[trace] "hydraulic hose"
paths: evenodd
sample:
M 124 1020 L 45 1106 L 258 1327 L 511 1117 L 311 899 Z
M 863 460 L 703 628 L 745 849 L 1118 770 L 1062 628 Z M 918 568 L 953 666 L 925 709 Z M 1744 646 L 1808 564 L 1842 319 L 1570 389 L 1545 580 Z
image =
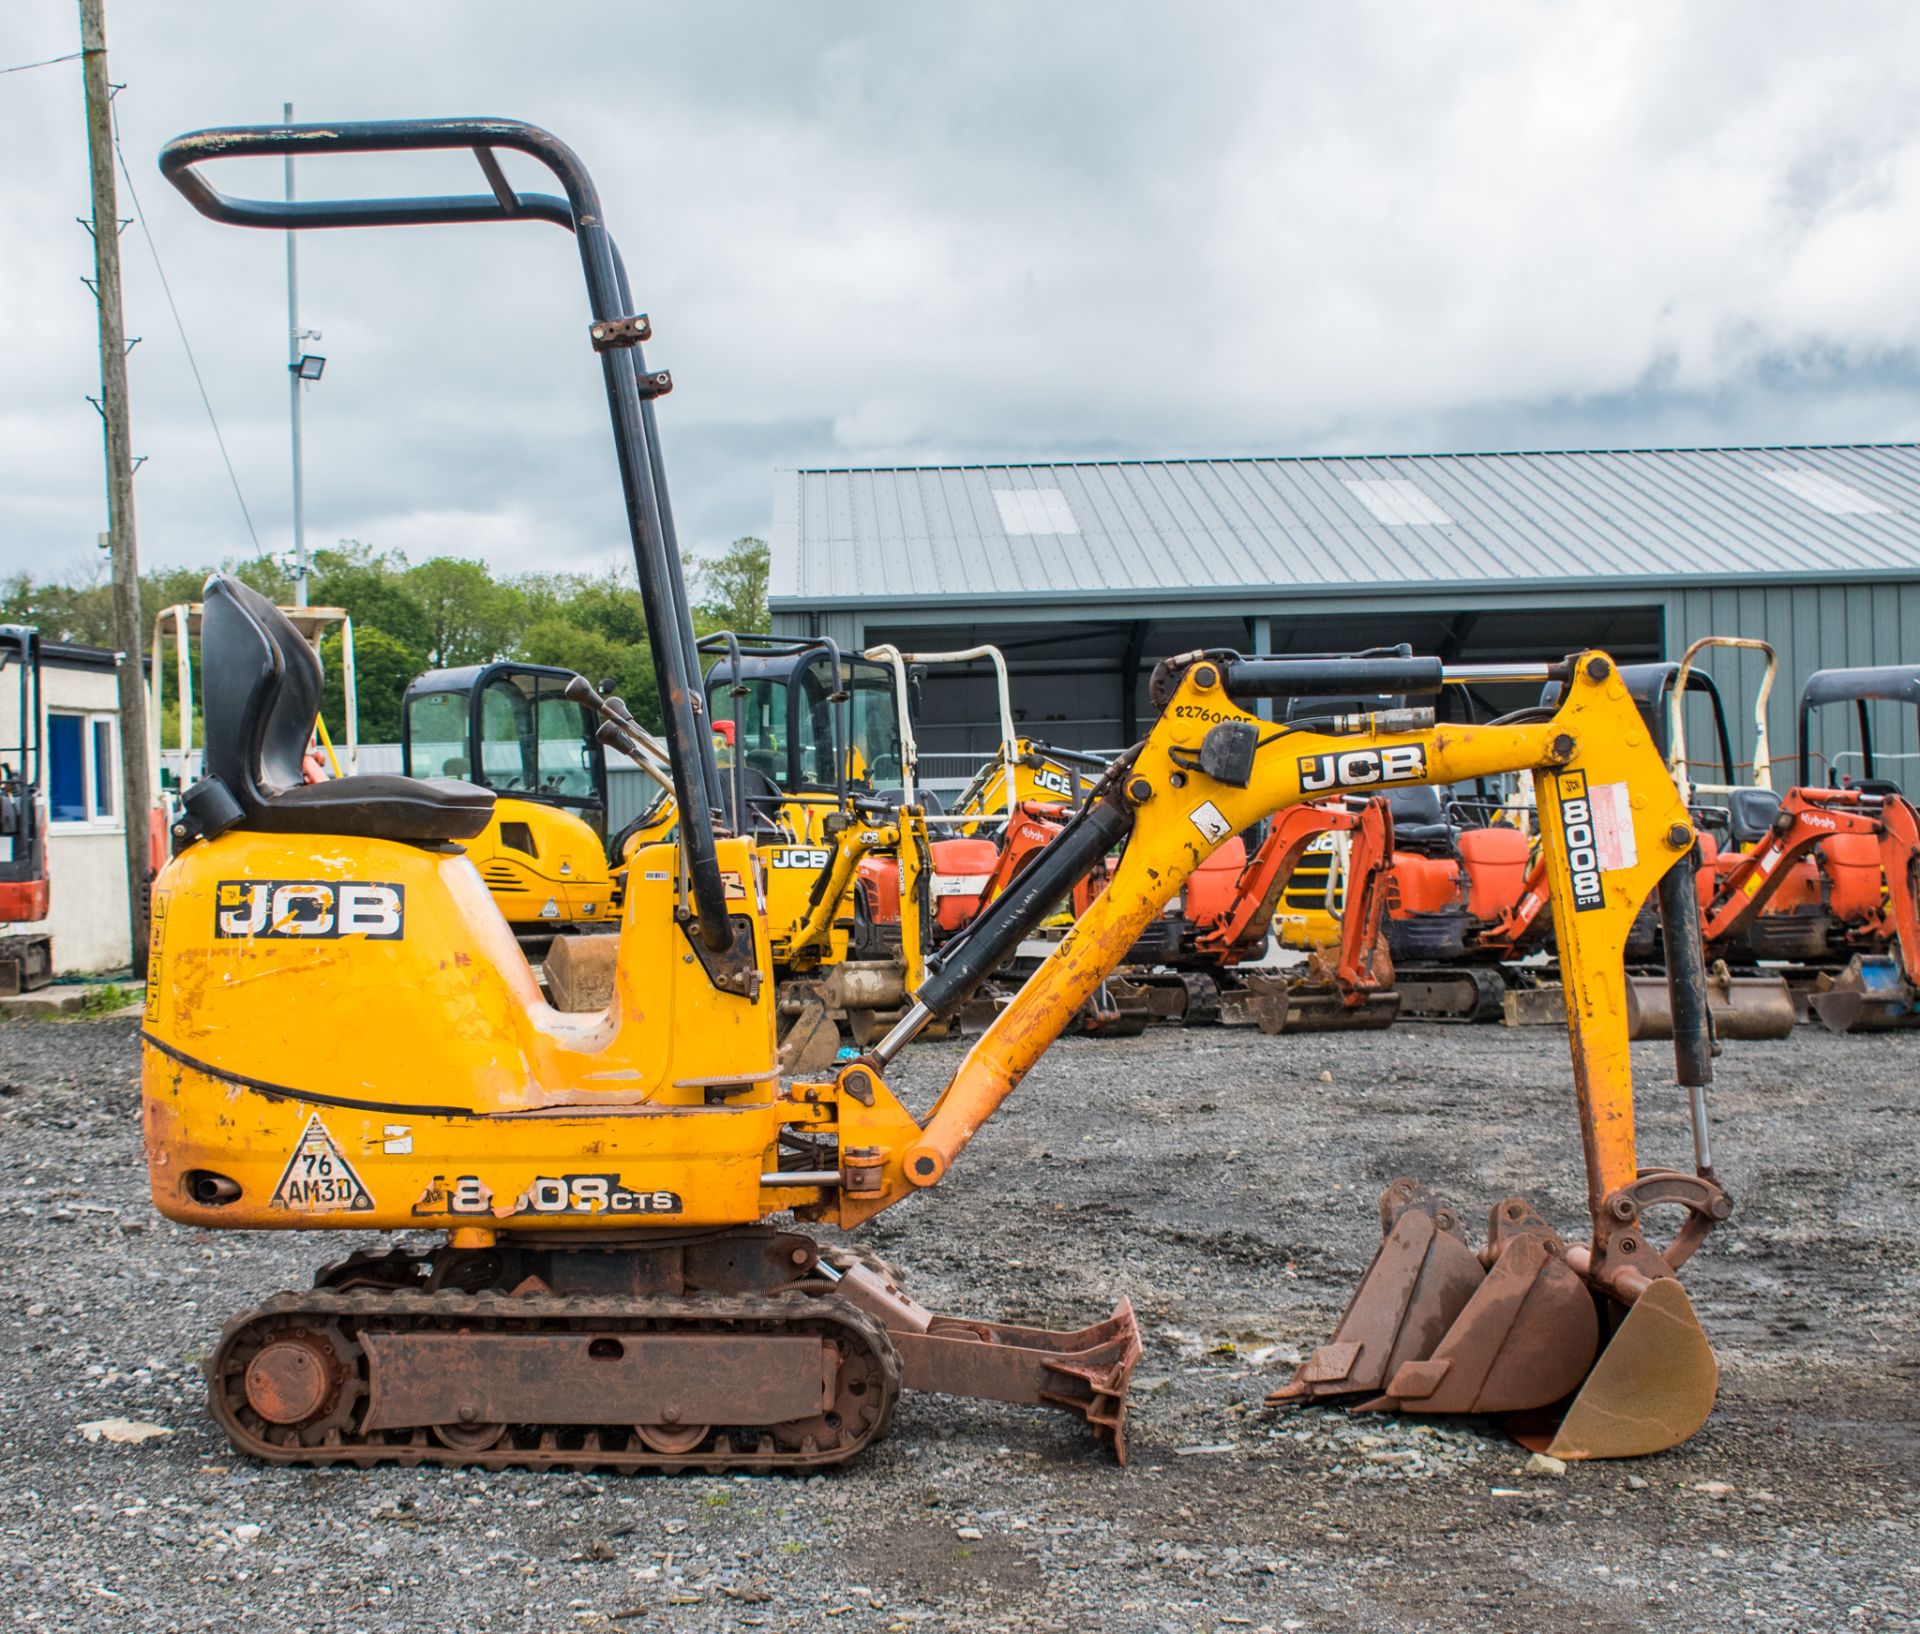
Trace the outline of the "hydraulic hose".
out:
M 868 1054 L 882 1066 L 929 1021 L 950 1018 L 1067 894 L 1131 831 L 1133 812 L 1117 794 L 1088 807 L 1043 848 L 1036 859 L 938 957 L 938 964 L 921 984 L 906 1015 Z

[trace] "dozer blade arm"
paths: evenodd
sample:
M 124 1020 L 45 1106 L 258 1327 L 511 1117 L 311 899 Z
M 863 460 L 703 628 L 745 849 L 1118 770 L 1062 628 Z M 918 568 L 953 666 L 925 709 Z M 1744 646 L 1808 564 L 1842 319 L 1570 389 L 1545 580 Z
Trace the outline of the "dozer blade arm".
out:
M 899 827 L 854 826 L 845 827 L 835 836 L 833 852 L 826 865 L 815 875 L 804 918 L 790 930 L 784 954 L 790 962 L 824 951 L 835 920 L 856 879 L 860 862 L 870 854 L 901 846 Z M 907 912 L 907 881 L 902 877 L 902 915 Z
M 1534 934 L 1549 900 L 1544 857 L 1535 849 L 1519 898 L 1477 939 L 1479 948 L 1496 951 L 1503 957 L 1517 954 Z
M 1336 983 L 1346 1003 L 1358 1003 L 1379 984 L 1375 956 L 1380 944 L 1393 851 L 1393 828 L 1390 806 L 1385 799 L 1370 800 L 1359 813 L 1347 862 L 1347 884 L 1343 908 Z
M 1887 796 L 1882 807 L 1881 859 L 1887 899 L 1886 915 L 1908 982 L 1920 988 L 1920 881 L 1920 817 L 1906 800 Z

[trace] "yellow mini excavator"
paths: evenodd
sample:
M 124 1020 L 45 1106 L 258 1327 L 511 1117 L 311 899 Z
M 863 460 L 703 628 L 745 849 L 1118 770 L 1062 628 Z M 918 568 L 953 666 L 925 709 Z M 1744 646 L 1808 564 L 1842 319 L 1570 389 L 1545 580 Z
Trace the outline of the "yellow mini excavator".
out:
M 471 783 L 363 776 L 304 784 L 299 762 L 320 690 L 319 662 L 276 608 L 219 577 L 206 591 L 206 774 L 184 797 L 185 842 L 156 884 L 142 1051 L 144 1134 L 156 1207 L 195 1228 L 438 1233 L 432 1247 L 364 1250 L 233 1318 L 209 1356 L 211 1411 L 239 1450 L 272 1463 L 794 1471 L 845 1462 L 882 1434 L 903 1386 L 1076 1412 L 1123 1454 L 1127 1382 L 1141 1347 L 1129 1306 L 1076 1333 L 940 1317 L 915 1304 L 892 1275 L 797 1228 L 813 1220 L 849 1229 L 947 1179 L 969 1142 L 1187 878 L 1229 835 L 1318 794 L 1533 769 L 1562 955 L 1592 1234 L 1563 1240 L 1519 1198 L 1499 1205 L 1484 1249 L 1468 1246 L 1453 1210 L 1411 1180 L 1390 1190 L 1386 1240 L 1339 1332 L 1301 1369 L 1298 1394 L 1355 1396 L 1412 1412 L 1529 1412 L 1571 1400 L 1551 1444 L 1568 1457 L 1649 1452 L 1691 1435 L 1714 1401 L 1716 1365 L 1674 1271 L 1729 1208 L 1705 1156 L 1706 1015 L 1699 958 L 1674 957 L 1676 1054 L 1695 1112 L 1695 1172 L 1643 1169 L 1635 1149 L 1621 948 L 1638 905 L 1657 886 L 1674 947 L 1696 926 L 1688 815 L 1609 658 L 1591 652 L 1523 673 L 1561 686 L 1558 707 L 1484 725 L 1436 727 L 1431 708 L 1257 719 L 1261 697 L 1431 696 L 1469 675 L 1428 659 L 1286 659 L 1191 653 L 1156 674 L 1157 719 L 1044 851 L 939 957 L 906 1015 L 869 1052 L 824 1074 L 781 1080 L 754 841 L 717 821 L 723 800 L 658 456 L 645 337 L 590 180 L 573 153 L 544 131 L 511 121 L 458 119 L 209 130 L 169 143 L 161 169 L 205 215 L 262 229 L 543 219 L 574 232 L 604 373 L 680 815 L 676 840 L 635 852 L 621 913 L 613 1000 L 600 1013 L 551 1010 L 462 844 L 486 827 L 495 795 Z M 469 150 L 491 185 L 477 196 L 279 202 L 222 196 L 198 167 L 227 156 Z M 907 1039 L 942 1016 L 1117 846 L 1112 879 L 966 1057 L 924 1119 L 896 1099 L 885 1074 Z M 503 150 L 545 167 L 565 196 L 523 193 L 502 172 Z M 1677 1206 L 1686 1223 L 1664 1248 L 1642 1226 L 1653 1207 Z
M 609 861 L 607 772 L 595 714 L 567 692 L 578 677 L 570 670 L 512 661 L 430 671 L 411 682 L 402 699 L 402 770 L 408 777 L 461 779 L 496 792 L 489 824 L 466 848 L 516 935 L 524 941 L 547 942 L 556 934 L 614 924 L 617 891 Z

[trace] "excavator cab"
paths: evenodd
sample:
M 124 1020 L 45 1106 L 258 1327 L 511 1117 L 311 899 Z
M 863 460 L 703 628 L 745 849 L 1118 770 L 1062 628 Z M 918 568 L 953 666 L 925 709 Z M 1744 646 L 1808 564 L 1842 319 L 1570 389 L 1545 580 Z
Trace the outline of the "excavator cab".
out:
M 698 649 L 712 659 L 706 675 L 707 709 L 716 726 L 731 724 L 730 796 L 739 822 L 751 814 L 762 822 L 784 820 L 800 843 L 817 844 L 826 817 L 851 810 L 855 801 L 899 803 L 905 772 L 904 712 L 887 665 L 842 652 L 834 641 L 723 633 L 703 638 Z
M 561 933 L 613 924 L 617 893 L 607 850 L 608 788 L 605 755 L 591 711 L 567 693 L 576 676 L 566 669 L 512 661 L 432 671 L 413 680 L 402 697 L 402 770 L 408 777 L 463 779 L 496 793 L 492 819 L 468 849 L 504 916 L 530 950 Z
M 1836 788 L 1858 788 L 1873 792 L 1904 794 L 1900 781 L 1887 775 L 1886 755 L 1876 764 L 1872 703 L 1885 702 L 1920 711 L 1920 664 L 1820 670 L 1804 684 L 1798 706 L 1798 788 L 1813 787 L 1813 728 L 1816 710 L 1852 704 L 1855 721 L 1854 742 L 1823 754 L 1826 765 L 1825 785 Z M 1857 763 L 1857 773 L 1848 768 Z
M 46 846 L 46 812 L 42 790 L 42 728 L 40 635 L 32 626 L 0 625 L 0 926 L 22 925 L 45 919 L 51 906 Z M 16 993 L 48 984 L 52 979 L 50 938 L 45 932 L 0 933 L 0 993 Z M 99 753 L 97 745 L 88 744 L 84 753 Z

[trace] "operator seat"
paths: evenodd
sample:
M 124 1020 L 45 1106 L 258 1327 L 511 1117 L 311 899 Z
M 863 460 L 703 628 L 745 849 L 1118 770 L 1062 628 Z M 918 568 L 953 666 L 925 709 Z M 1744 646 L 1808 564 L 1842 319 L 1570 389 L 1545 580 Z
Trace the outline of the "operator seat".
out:
M 1392 820 L 1394 848 L 1427 855 L 1444 856 L 1451 854 L 1455 831 L 1445 818 L 1438 789 L 1429 785 L 1410 785 L 1389 789 L 1387 797 Z
M 271 833 L 340 835 L 417 842 L 469 839 L 486 827 L 494 804 L 494 792 L 468 782 L 373 774 L 305 783 L 302 762 L 320 705 L 323 672 L 318 656 L 285 615 L 266 598 L 237 580 L 216 573 L 204 588 L 201 633 L 205 743 L 204 775 L 182 798 L 194 829 L 206 838 L 238 826 Z
M 1729 817 L 1730 841 L 1737 848 L 1757 844 L 1765 839 L 1781 809 L 1781 796 L 1769 789 L 1754 787 L 1729 790 L 1725 798 Z

